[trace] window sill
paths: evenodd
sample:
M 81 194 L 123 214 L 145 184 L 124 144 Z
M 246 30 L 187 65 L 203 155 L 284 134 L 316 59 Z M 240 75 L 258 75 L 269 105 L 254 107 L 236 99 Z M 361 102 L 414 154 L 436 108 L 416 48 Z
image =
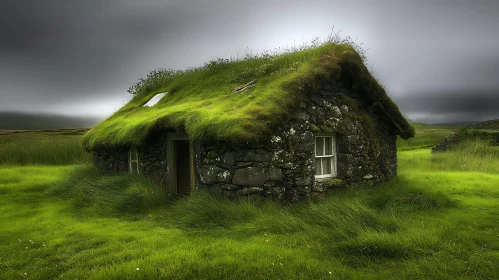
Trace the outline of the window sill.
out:
M 337 177 L 331 174 L 328 175 L 315 175 L 313 176 L 317 179 L 319 179 L 334 178 L 335 178 Z

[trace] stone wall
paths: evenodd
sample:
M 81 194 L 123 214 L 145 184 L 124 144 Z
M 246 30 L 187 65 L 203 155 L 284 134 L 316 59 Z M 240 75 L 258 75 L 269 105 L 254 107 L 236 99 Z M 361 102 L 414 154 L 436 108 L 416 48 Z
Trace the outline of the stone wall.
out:
M 432 147 L 432 153 L 441 152 L 445 151 L 451 147 L 452 146 L 458 143 L 460 139 L 459 134 L 455 133 L 445 137 L 436 145 Z
M 328 189 L 341 185 L 366 181 L 380 182 L 397 175 L 396 136 L 390 134 L 390 128 L 380 116 L 380 112 L 370 105 L 362 104 L 362 99 L 344 85 L 335 82 L 326 85 L 316 92 L 310 93 L 293 116 L 276 130 L 273 136 L 258 143 L 230 144 L 225 142 L 209 143 L 194 143 L 196 172 L 196 189 L 206 188 L 215 193 L 230 197 L 256 195 L 287 200 L 295 200 L 305 197 L 326 194 Z M 160 183 L 165 183 L 167 168 L 167 144 L 166 133 L 152 133 L 140 148 L 138 146 L 140 172 Z M 314 167 L 314 134 L 335 134 L 337 142 L 337 177 L 333 179 L 316 179 Z M 110 150 L 96 151 L 94 155 L 95 166 L 112 171 L 128 171 L 128 147 Z
M 128 161 L 128 155 L 129 149 L 124 147 L 120 148 L 106 149 L 101 149 L 93 152 L 93 162 L 96 167 L 102 170 L 113 172 L 124 172 L 129 170 Z
M 153 133 L 145 140 L 143 145 L 137 147 L 139 158 L 139 172 L 144 175 L 150 178 L 157 183 L 164 184 L 166 180 L 167 164 L 166 156 L 167 150 L 166 132 L 158 133 Z M 93 152 L 93 160 L 95 166 L 103 170 L 111 172 L 128 172 L 129 168 L 128 159 L 129 147 L 122 147 L 118 148 L 97 150 Z
M 490 132 L 479 130 L 472 129 L 462 133 L 454 133 L 450 135 L 445 137 L 438 143 L 432 147 L 432 153 L 442 152 L 446 151 L 450 149 L 455 145 L 467 139 L 481 138 L 482 139 L 491 142 L 491 145 L 499 146 L 499 132 Z
M 268 140 L 255 144 L 235 145 L 221 142 L 217 143 L 196 143 L 196 163 L 198 174 L 198 188 L 207 188 L 214 193 L 220 193 L 229 197 L 245 195 L 261 195 L 281 199 L 294 200 L 306 196 L 324 194 L 328 188 L 336 186 L 339 180 L 323 179 L 315 179 L 314 160 L 314 134 L 335 134 L 337 139 L 337 164 L 338 178 L 344 183 L 368 181 L 380 182 L 396 175 L 397 169 L 395 135 L 390 135 L 388 125 L 378 119 L 377 115 L 360 106 L 351 92 L 343 85 L 334 83 L 324 86 L 320 91 L 312 93 L 301 105 L 299 110 Z
M 165 184 L 167 176 L 167 132 L 155 132 L 157 133 L 152 133 L 145 139 L 144 144 L 138 147 L 139 159 L 139 163 L 140 173 L 150 178 L 155 182 L 161 184 Z
M 306 105 L 310 107 L 311 123 L 311 129 L 313 133 L 335 133 L 337 137 L 338 165 L 338 178 L 347 183 L 354 183 L 369 180 L 379 182 L 397 175 L 396 136 L 389 133 L 390 129 L 388 124 L 381 120 L 378 115 L 368 110 L 359 101 L 359 97 L 340 83 L 327 85 L 317 93 L 312 93 L 310 97 L 311 103 Z

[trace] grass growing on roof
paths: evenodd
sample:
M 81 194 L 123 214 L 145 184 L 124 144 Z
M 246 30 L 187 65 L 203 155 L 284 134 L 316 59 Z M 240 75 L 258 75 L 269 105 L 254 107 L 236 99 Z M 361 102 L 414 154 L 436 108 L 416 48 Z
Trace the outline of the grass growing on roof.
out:
M 131 101 L 109 118 L 92 129 L 84 136 L 83 143 L 87 149 L 109 146 L 140 145 L 148 132 L 155 128 L 169 128 L 184 129 L 192 140 L 204 139 L 238 141 L 258 140 L 270 132 L 286 118 L 308 90 L 319 87 L 324 78 L 335 79 L 339 77 L 342 64 L 348 65 L 350 75 L 363 75 L 352 82 L 359 82 L 369 78 L 372 91 L 361 88 L 367 95 L 372 92 L 377 95 L 370 99 L 374 102 L 384 102 L 390 112 L 398 112 L 397 118 L 402 119 L 401 123 L 407 124 L 396 107 L 377 83 L 373 84 L 372 78 L 363 64 L 362 59 L 350 45 L 329 43 L 321 46 L 291 53 L 274 56 L 266 55 L 229 63 L 226 59 L 210 63 L 200 68 L 187 71 L 179 71 L 174 73 L 164 81 L 163 88 L 155 85 L 156 91 L 140 90 Z M 159 92 L 169 92 L 154 107 L 142 107 Z M 233 89 L 257 79 L 256 86 L 235 94 Z

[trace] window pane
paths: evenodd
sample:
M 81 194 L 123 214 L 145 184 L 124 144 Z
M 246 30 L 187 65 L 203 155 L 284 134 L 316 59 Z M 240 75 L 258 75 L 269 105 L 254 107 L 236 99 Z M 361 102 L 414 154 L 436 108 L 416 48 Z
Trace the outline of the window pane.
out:
M 316 156 L 321 156 L 325 155 L 323 153 L 323 145 L 324 145 L 323 141 L 323 137 L 316 137 Z
M 323 175 L 328 175 L 332 174 L 331 171 L 331 158 L 322 158 L 323 171 Z
M 322 175 L 321 172 L 321 161 L 320 157 L 318 160 L 316 157 L 315 162 L 315 175 Z
M 325 137 L 325 155 L 332 155 L 332 137 Z
M 132 162 L 131 165 L 131 172 L 135 174 L 138 173 L 138 163 L 136 162 Z

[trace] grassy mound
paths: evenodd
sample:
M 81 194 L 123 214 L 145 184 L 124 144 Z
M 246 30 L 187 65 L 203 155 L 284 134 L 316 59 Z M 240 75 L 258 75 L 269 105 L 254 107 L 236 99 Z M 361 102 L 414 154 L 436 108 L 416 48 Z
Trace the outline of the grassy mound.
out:
M 52 186 L 49 192 L 52 195 L 58 196 L 70 201 L 72 206 L 80 215 L 91 216 L 107 216 L 111 215 L 124 217 L 124 215 L 142 213 L 160 206 L 164 206 L 166 202 L 166 195 L 161 187 L 150 182 L 144 177 L 127 173 L 107 175 L 90 165 L 82 165 L 74 168 L 59 184 Z
M 349 44 L 329 44 L 296 52 L 273 56 L 264 56 L 233 62 L 222 60 L 210 63 L 201 68 L 184 71 L 173 72 L 163 80 L 158 81 L 153 76 L 150 80 L 154 82 L 153 91 L 148 91 L 148 87 L 143 87 L 136 94 L 131 101 L 106 120 L 90 130 L 84 137 L 83 141 L 85 148 L 90 150 L 100 147 L 110 146 L 139 145 L 151 130 L 161 128 L 184 129 L 192 140 L 203 139 L 238 141 L 248 141 L 257 140 L 268 134 L 288 116 L 310 90 L 317 89 L 324 80 L 341 78 L 355 90 L 364 96 L 367 104 L 378 108 L 403 138 L 413 137 L 413 130 L 403 117 L 396 106 L 387 96 L 384 90 L 369 73 L 361 58 Z M 157 105 L 150 107 L 142 106 L 159 92 L 169 92 Z M 256 84 L 242 92 L 234 92 L 234 89 L 256 80 Z

